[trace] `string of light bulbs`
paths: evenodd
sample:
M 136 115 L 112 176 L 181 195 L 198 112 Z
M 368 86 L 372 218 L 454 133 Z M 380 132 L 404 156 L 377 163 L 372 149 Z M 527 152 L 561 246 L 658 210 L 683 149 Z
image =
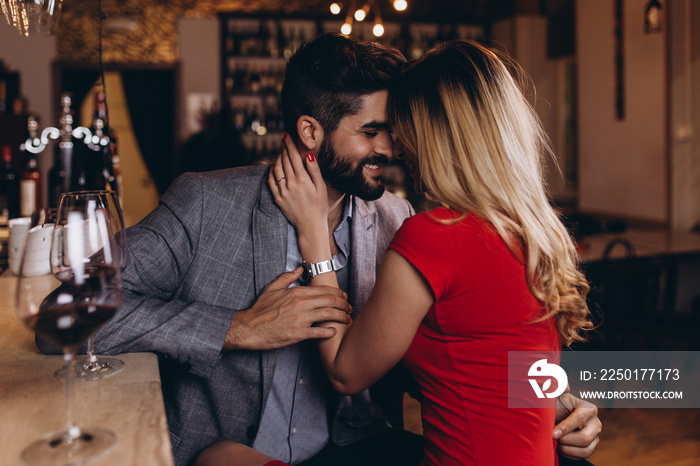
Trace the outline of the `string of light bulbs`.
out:
M 356 0 L 350 0 L 349 6 L 344 23 L 341 27 L 341 34 L 349 35 L 352 31 L 353 19 L 359 22 L 365 21 L 371 9 L 374 14 L 374 21 L 373 34 L 377 37 L 381 37 L 384 33 L 384 28 L 381 17 L 381 12 L 378 3 L 375 3 L 375 0 L 367 0 L 365 4 L 360 8 L 356 8 Z M 404 11 L 408 6 L 407 0 L 393 0 L 393 6 L 396 11 Z M 343 9 L 343 4 L 335 2 L 330 5 L 330 10 L 333 15 L 339 15 Z

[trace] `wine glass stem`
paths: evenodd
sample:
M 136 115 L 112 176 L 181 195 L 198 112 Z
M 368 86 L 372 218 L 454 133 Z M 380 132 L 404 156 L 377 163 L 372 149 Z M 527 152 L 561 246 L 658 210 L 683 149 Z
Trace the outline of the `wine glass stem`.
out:
M 88 357 L 90 363 L 94 363 L 97 362 L 97 356 L 95 355 L 94 348 L 94 340 L 92 336 L 90 336 L 88 340 L 87 347 L 87 351 L 86 353 Z
M 64 350 L 64 359 L 69 370 L 68 371 L 65 382 L 66 386 L 66 427 L 65 440 L 67 443 L 71 443 L 81 436 L 81 432 L 79 427 L 73 423 L 74 376 L 74 354 L 72 351 Z

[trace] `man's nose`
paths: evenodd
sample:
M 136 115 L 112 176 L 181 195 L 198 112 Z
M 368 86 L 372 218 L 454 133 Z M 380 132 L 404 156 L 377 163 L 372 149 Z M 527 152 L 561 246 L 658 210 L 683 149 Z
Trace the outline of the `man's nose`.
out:
M 394 146 L 393 141 L 391 135 L 388 131 L 382 131 L 376 139 L 375 152 L 379 154 L 383 155 L 391 159 L 393 158 L 394 150 Z
M 398 139 L 394 139 L 393 142 L 393 147 L 392 156 L 393 158 L 402 159 L 404 158 L 404 148 L 402 144 Z

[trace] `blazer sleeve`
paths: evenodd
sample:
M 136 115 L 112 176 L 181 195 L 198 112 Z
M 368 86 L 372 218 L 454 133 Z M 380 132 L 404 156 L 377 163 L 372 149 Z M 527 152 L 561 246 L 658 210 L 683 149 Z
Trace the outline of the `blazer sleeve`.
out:
M 177 291 L 197 251 L 203 215 L 203 190 L 201 181 L 195 174 L 185 174 L 178 178 L 164 195 L 159 206 L 137 225 L 127 229 L 128 257 L 127 264 L 122 273 L 124 284 L 123 302 L 115 316 L 95 334 L 95 350 L 106 355 L 128 352 L 154 352 L 198 376 L 208 377 L 221 356 L 222 346 L 234 313 L 231 309 L 196 301 L 192 302 L 178 300 Z M 37 342 L 41 351 L 51 351 L 46 344 Z

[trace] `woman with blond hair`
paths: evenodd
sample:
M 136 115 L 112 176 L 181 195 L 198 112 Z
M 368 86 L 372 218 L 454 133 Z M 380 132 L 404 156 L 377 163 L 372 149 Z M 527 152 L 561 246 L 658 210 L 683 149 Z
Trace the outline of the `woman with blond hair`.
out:
M 473 41 L 454 41 L 437 46 L 407 68 L 389 100 L 389 116 L 418 190 L 442 206 L 407 219 L 392 241 L 382 263 L 372 295 L 354 322 L 348 325 L 327 324 L 337 329 L 337 336 L 319 343 L 321 358 L 336 391 L 353 394 L 371 385 L 401 360 L 420 386 L 425 447 L 423 465 L 554 465 L 556 444 L 552 439 L 555 411 L 547 408 L 508 408 L 508 351 L 558 351 L 560 347 L 583 339 L 582 332 L 590 327 L 585 297 L 589 286 L 577 266 L 577 256 L 571 238 L 548 201 L 542 179 L 543 158 L 551 154 L 545 133 L 515 79 L 517 67 L 491 50 Z M 312 153 L 303 160 L 288 137 L 282 154 L 270 172 L 269 185 L 278 204 L 297 229 L 302 256 L 307 264 L 331 260 L 335 244 L 327 223 L 328 201 L 326 187 Z M 311 285 L 338 285 L 331 266 L 311 279 Z

